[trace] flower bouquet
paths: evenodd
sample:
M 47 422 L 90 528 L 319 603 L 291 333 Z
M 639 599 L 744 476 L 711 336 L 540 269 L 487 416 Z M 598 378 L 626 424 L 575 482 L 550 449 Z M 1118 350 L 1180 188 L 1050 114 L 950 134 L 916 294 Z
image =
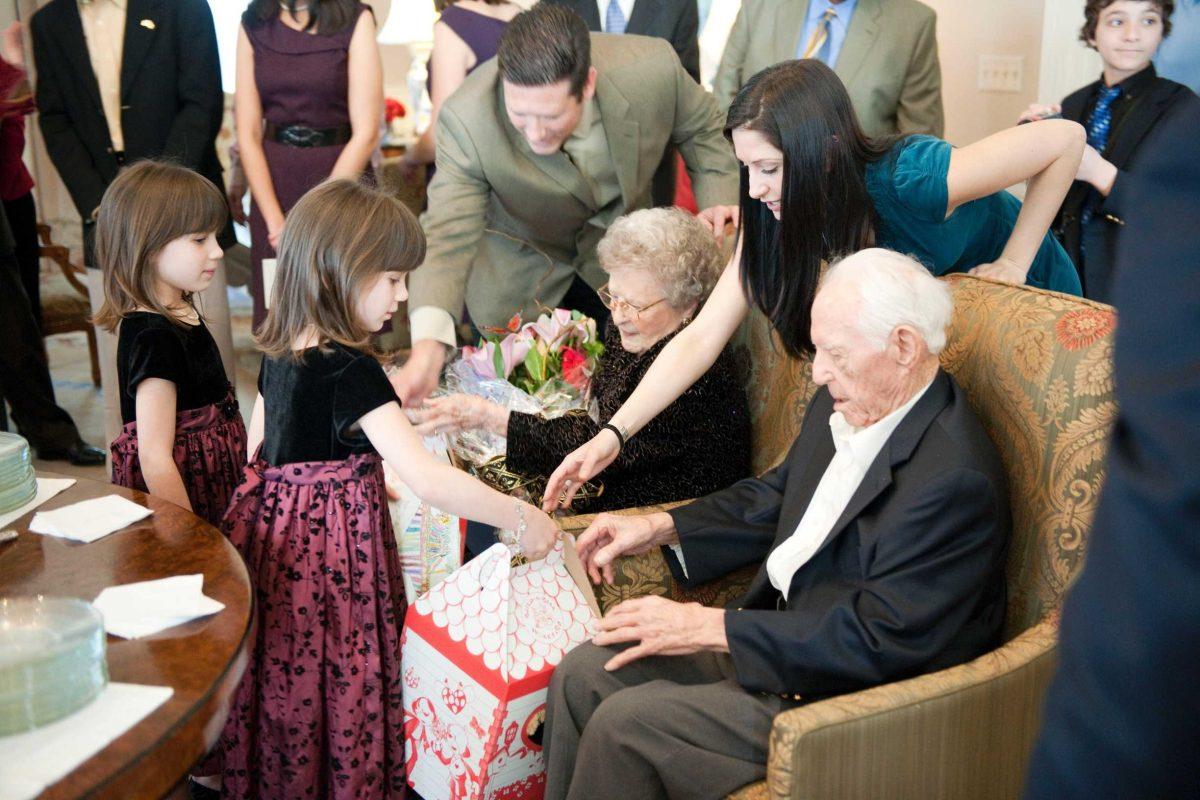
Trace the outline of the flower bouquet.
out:
M 598 338 L 595 321 L 579 312 L 559 308 L 545 311 L 535 321 L 523 324 L 519 316 L 514 316 L 504 329 L 486 329 L 477 347 L 464 347 L 461 356 L 446 368 L 445 387 L 448 392 L 480 396 L 511 410 L 553 418 L 569 413 L 590 413 L 591 382 L 604 347 Z M 534 494 L 536 480 L 508 472 L 502 465 L 507 443 L 503 437 L 481 430 L 460 432 L 450 443 L 451 454 L 487 483 L 511 494 Z

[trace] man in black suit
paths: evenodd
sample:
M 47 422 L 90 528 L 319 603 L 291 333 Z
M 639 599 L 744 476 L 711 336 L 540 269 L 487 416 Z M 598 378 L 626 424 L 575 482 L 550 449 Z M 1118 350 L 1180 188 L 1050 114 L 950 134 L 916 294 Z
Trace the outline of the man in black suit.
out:
M 1010 512 L 1003 471 L 995 449 L 954 380 L 937 363 L 952 309 L 949 289 L 907 256 L 875 248 L 855 254 L 828 270 L 812 309 L 813 378 L 824 387 L 813 397 L 792 450 L 776 469 L 669 512 L 642 517 L 601 516 L 579 539 L 579 553 L 593 580 L 610 579 L 613 559 L 661 545 L 675 579 L 686 584 L 706 582 L 747 564 L 762 564 L 746 595 L 726 610 L 647 597 L 626 601 L 608 611 L 593 642 L 572 650 L 555 672 L 549 691 L 546 722 L 547 798 L 721 796 L 764 776 L 771 722 L 778 712 L 824 696 L 845 693 L 962 663 L 998 645 L 1005 608 L 1004 567 Z
M 696 81 L 700 82 L 699 47 L 698 42 L 699 22 L 697 0 L 543 0 L 549 3 L 566 7 L 576 12 L 593 32 L 642 35 L 666 39 L 675 50 L 685 71 Z M 676 185 L 676 148 L 667 147 L 663 160 L 653 176 L 652 197 L 655 206 L 670 206 L 674 204 Z
M 1195 462 L 1200 448 L 1200 263 L 1196 254 L 1195 225 L 1200 216 L 1200 162 L 1195 155 L 1195 137 L 1200 128 L 1200 99 L 1189 92 L 1144 140 L 1138 171 L 1120 180 L 1106 202 L 1125 220 L 1116 249 L 1114 295 L 1122 314 L 1115 347 L 1115 382 L 1119 413 L 1110 442 L 1107 478 L 1095 517 L 1086 566 L 1063 606 L 1059 668 L 1046 697 L 1042 730 L 1028 773 L 1026 797 L 1046 800 L 1195 798 L 1200 792 L 1195 766 L 1200 763 L 1200 690 L 1196 678 L 1200 655 L 1200 475 Z
M 123 165 L 144 158 L 167 158 L 201 173 L 225 193 L 215 143 L 222 121 L 224 104 L 215 31 L 211 12 L 206 0 L 52 0 L 32 16 L 30 27 L 37 78 L 36 92 L 40 126 L 48 152 L 84 223 L 84 264 L 95 268 L 92 255 L 95 221 L 102 196 Z M 121 427 L 116 383 L 115 336 L 97 329 L 106 417 L 106 435 L 111 442 Z M 232 380 L 232 346 L 223 276 L 201 295 L 201 308 L 218 343 Z M 103 292 L 98 272 L 89 268 L 88 282 L 93 310 L 98 309 Z M 218 238 L 225 249 L 234 244 L 233 229 L 229 224 Z

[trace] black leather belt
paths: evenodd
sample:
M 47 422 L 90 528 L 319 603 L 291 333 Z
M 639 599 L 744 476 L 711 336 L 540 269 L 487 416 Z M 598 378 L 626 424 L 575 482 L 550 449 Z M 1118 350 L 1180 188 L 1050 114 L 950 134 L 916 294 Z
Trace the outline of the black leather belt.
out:
M 317 129 L 302 125 L 278 125 L 268 121 L 264 128 L 264 135 L 267 140 L 294 147 L 321 147 L 347 144 L 351 137 L 352 131 L 349 123 L 333 128 Z

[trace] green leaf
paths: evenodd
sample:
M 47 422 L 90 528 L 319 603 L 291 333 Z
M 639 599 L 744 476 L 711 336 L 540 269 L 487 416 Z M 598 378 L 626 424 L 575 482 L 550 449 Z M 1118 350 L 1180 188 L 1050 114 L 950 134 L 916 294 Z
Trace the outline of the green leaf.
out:
M 545 360 L 538 351 L 537 348 L 531 348 L 528 352 L 524 360 L 524 364 L 532 380 L 537 383 L 544 382 L 546 377 L 545 372 L 546 365 Z
M 503 354 L 498 344 L 493 351 L 493 361 L 496 377 L 502 380 L 507 378 L 504 368 Z

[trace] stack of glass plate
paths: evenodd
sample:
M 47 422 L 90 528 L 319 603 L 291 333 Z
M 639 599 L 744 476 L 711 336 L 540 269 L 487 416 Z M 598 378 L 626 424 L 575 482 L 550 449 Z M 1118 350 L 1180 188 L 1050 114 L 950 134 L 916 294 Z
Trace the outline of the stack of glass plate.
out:
M 93 701 L 108 683 L 102 618 L 92 605 L 82 600 L 36 596 L 0 598 L 0 736 L 26 731 L 64 717 Z
M 0 514 L 6 513 L 24 506 L 36 497 L 37 486 L 28 443 L 22 436 L 0 431 Z

